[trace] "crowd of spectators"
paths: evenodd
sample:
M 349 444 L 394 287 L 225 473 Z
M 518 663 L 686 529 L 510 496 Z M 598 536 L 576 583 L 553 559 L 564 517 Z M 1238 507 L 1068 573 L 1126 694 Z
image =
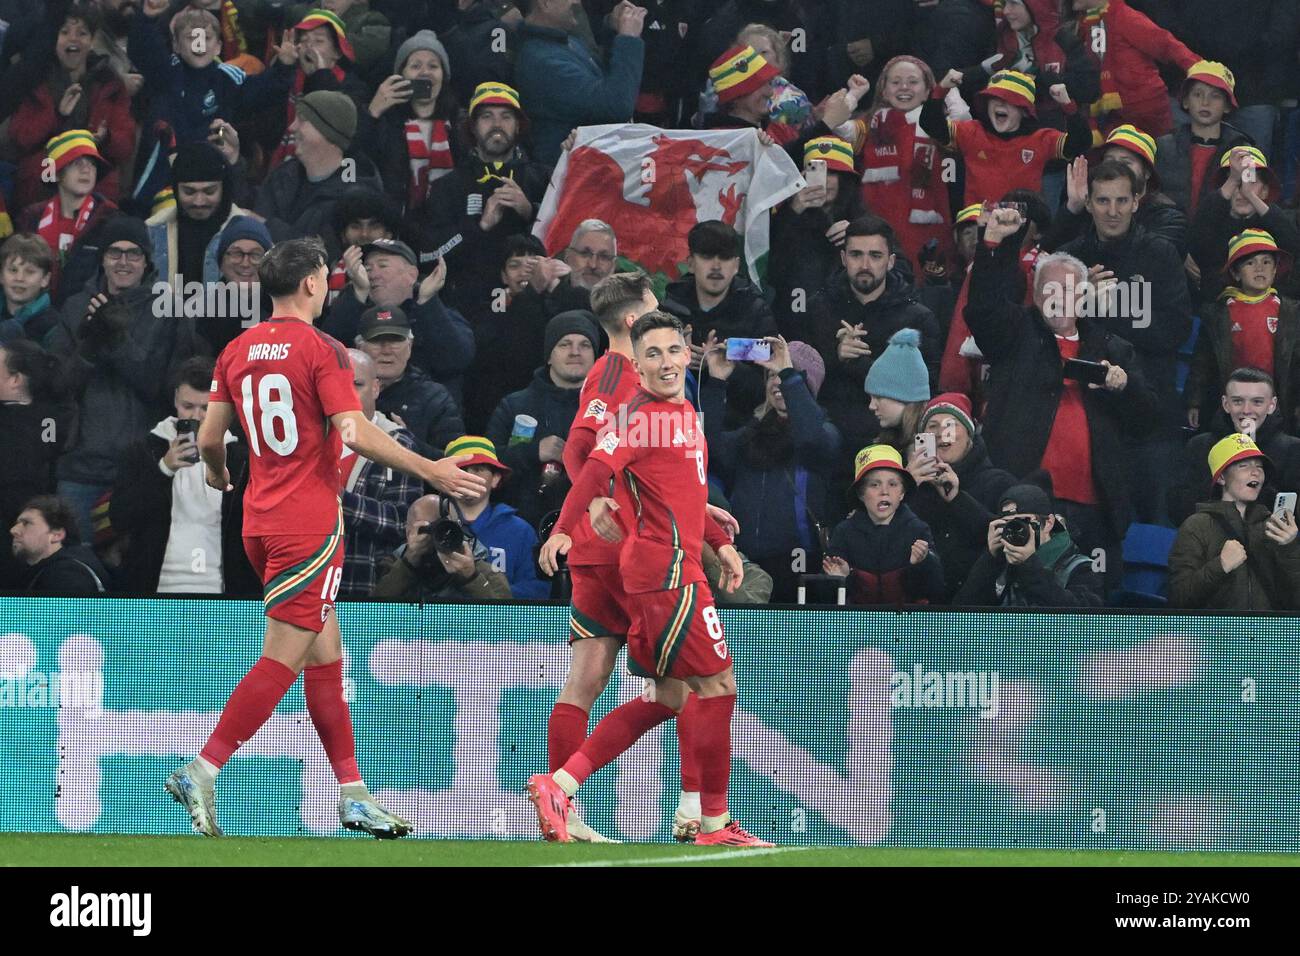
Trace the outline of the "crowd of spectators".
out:
M 345 452 L 339 472 L 347 551 L 340 595 L 431 600 L 551 599 L 563 593 L 536 569 L 535 550 L 569 489 L 563 452 L 583 381 L 623 318 L 627 238 L 601 219 L 586 219 L 551 249 L 532 233 L 556 167 L 580 126 L 637 122 L 672 129 L 754 130 L 761 148 L 783 150 L 810 177 L 769 215 L 770 251 L 754 273 L 738 230 L 720 219 L 694 223 L 681 271 L 634 303 L 679 315 L 693 340 L 689 391 L 709 437 L 711 501 L 734 514 L 750 580 L 736 600 L 794 602 L 813 579 L 838 578 L 851 603 L 1094 608 L 1123 599 L 1124 540 L 1135 522 L 1172 528 L 1167 602 L 1178 608 L 1284 609 L 1300 607 L 1300 553 L 1294 509 L 1274 505 L 1279 492 L 1300 492 L 1300 339 L 1296 162 L 1300 152 L 1300 1 L 1241 0 L 1231 10 L 1202 0 L 325 0 L 0 0 L 0 517 L 13 542 L 0 557 L 0 592 L 259 594 L 241 543 L 241 508 L 250 451 L 237 425 L 226 437 L 233 489 L 220 493 L 203 482 L 194 444 L 216 355 L 270 309 L 256 282 L 260 259 L 277 240 L 319 234 L 331 256 L 330 300 L 318 326 L 347 345 L 363 412 L 404 446 L 430 457 L 465 453 L 490 484 L 481 501 L 441 501 L 412 479 Z M 728 359 L 731 338 L 765 339 L 769 359 Z

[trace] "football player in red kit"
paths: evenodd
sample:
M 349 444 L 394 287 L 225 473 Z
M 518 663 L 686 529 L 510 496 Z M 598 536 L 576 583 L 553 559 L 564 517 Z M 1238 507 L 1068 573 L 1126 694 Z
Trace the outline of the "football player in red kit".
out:
M 652 692 L 622 705 L 605 717 L 582 745 L 556 772 L 531 776 L 526 789 L 537 810 L 541 832 L 546 839 L 566 841 L 568 803 L 585 779 L 620 755 L 652 728 L 679 714 L 692 690 L 699 697 L 686 744 L 699 764 L 702 816 L 697 845 L 771 846 L 744 831 L 727 813 L 727 793 L 730 769 L 730 728 L 736 692 L 732 662 L 699 558 L 705 534 L 707 494 L 707 448 L 694 409 L 683 397 L 690 350 L 680 321 L 657 310 L 640 317 L 632 327 L 633 363 L 644 389 L 628 403 L 617 427 L 604 430 L 568 497 L 558 526 L 573 528 L 590 505 L 591 525 L 606 540 L 623 540 L 619 564 L 629 620 L 628 653 L 632 671 L 654 681 Z M 718 548 L 725 590 L 734 590 L 744 574 L 736 548 L 725 544 Z M 543 556 L 566 550 L 563 533 L 549 538 Z M 617 498 L 602 497 L 613 479 Z
M 188 810 L 195 830 L 209 836 L 221 836 L 215 813 L 214 779 L 229 757 L 267 721 L 300 672 L 304 672 L 307 709 L 340 784 L 339 819 L 345 827 L 392 839 L 410 833 L 411 824 L 381 808 L 369 794 L 357 767 L 350 713 L 342 689 L 342 643 L 334 605 L 342 573 L 343 530 L 338 491 L 342 443 L 366 458 L 421 478 L 449 495 L 482 494 L 484 480 L 459 469 L 466 456 L 432 462 L 402 447 L 364 417 L 354 388 L 351 364 L 343 344 L 315 328 L 328 292 L 326 249 L 317 237 L 277 243 L 262 259 L 258 278 L 273 302 L 273 317 L 244 332 L 224 349 L 216 363 L 208 412 L 197 438 L 209 485 L 224 492 L 231 489 L 223 439 L 238 412 L 249 446 L 249 479 L 244 498 L 243 532 L 246 552 L 263 581 L 266 624 L 262 656 L 231 694 L 214 731 L 197 758 L 169 776 L 165 789 Z
M 608 683 L 630 624 L 625 608 L 626 596 L 618 569 L 620 545 L 600 539 L 585 516 L 579 513 L 574 528 L 558 523 L 553 532 L 562 536 L 542 558 L 541 565 L 546 574 L 554 574 L 559 541 L 573 539 L 566 556 L 572 585 L 570 636 L 573 657 L 571 669 L 548 721 L 548 755 L 551 772 L 558 770 L 586 739 L 591 708 Z M 617 273 L 598 282 L 592 291 L 592 305 L 611 345 L 589 372 L 579 398 L 578 410 L 565 443 L 564 462 L 571 480 L 577 479 L 601 432 L 619 420 L 625 404 L 640 391 L 640 381 L 632 367 L 631 324 L 659 306 L 648 277 L 642 272 Z M 698 835 L 701 817 L 698 768 L 684 739 L 694 714 L 695 697 L 691 697 L 678 721 L 682 786 L 673 826 L 674 837 L 688 843 Z M 571 807 L 568 814 L 568 838 L 584 842 L 603 842 L 605 838 L 588 826 Z M 714 549 L 731 542 L 727 534 L 710 518 L 706 527 L 706 538 Z M 735 521 L 719 509 L 715 513 L 722 521 Z

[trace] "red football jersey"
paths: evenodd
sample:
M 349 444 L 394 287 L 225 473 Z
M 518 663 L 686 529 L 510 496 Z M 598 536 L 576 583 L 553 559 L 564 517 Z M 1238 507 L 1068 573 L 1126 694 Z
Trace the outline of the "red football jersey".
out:
M 591 456 L 608 463 L 616 474 L 621 523 L 626 531 L 620 555 L 620 569 L 627 594 L 675 589 L 706 580 L 700 560 L 703 544 L 708 489 L 707 482 L 707 446 L 693 406 L 688 402 L 664 402 L 642 389 L 626 406 L 625 427 L 604 434 Z
M 1044 169 L 1049 161 L 1063 158 L 1066 133 L 1045 126 L 1025 135 L 1016 135 L 1004 140 L 990 132 L 977 120 L 953 121 L 949 120 L 950 141 L 965 159 L 966 171 L 965 204 L 1001 200 L 1005 194 L 1015 189 L 1041 190 Z
M 249 443 L 249 479 L 244 498 L 243 535 L 330 534 L 336 530 L 339 514 L 341 435 L 328 424 L 330 415 L 360 409 L 349 358 L 343 345 L 314 326 L 296 319 L 274 317 L 243 332 L 223 350 L 216 364 L 210 399 L 235 405 Z
M 634 398 L 641 389 L 639 377 L 633 369 L 629 359 L 618 353 L 608 352 L 596 361 L 585 380 L 580 395 L 577 412 L 565 443 L 580 447 L 594 448 L 596 439 L 618 423 L 621 407 Z M 573 531 L 568 564 L 579 566 L 618 565 L 621 545 L 605 541 L 594 532 L 589 521 L 585 517 Z M 569 480 L 576 480 L 577 472 L 570 468 Z M 579 467 L 585 460 L 585 456 L 576 462 Z M 579 432 L 590 432 L 588 436 L 579 436 Z

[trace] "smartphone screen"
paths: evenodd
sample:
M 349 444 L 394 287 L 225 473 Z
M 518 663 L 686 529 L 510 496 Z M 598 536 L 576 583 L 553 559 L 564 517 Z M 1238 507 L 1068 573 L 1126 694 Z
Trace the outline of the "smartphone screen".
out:
M 767 361 L 771 356 L 770 343 L 760 339 L 746 338 L 727 338 L 726 343 L 726 356 L 729 361 Z

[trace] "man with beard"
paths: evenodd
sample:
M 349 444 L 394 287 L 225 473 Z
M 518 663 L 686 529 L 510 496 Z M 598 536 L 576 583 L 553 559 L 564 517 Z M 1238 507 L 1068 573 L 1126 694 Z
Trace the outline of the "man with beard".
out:
M 798 330 L 821 354 L 826 367 L 826 380 L 818 398 L 843 436 L 838 473 L 847 485 L 854 451 L 871 443 L 881 427 L 875 415 L 865 406 L 864 383 L 875 357 L 883 353 L 892 334 L 905 327 L 920 330 L 920 349 L 930 376 L 930 391 L 934 393 L 944 341 L 937 321 L 895 269 L 894 236 L 891 226 L 879 217 L 868 215 L 853 221 L 847 228 L 841 256 L 843 267 L 810 302 L 806 328 Z
M 428 200 L 418 212 L 421 247 L 433 250 L 444 249 L 454 281 L 449 293 L 452 302 L 465 306 L 488 295 L 497 282 L 506 237 L 529 231 L 550 180 L 551 168 L 530 160 L 517 144 L 527 121 L 520 108 L 517 91 L 503 83 L 480 83 L 470 103 L 468 129 L 474 144 L 468 156 L 452 173 L 433 182 Z
M 174 286 L 188 281 L 216 282 L 222 268 L 217 255 L 218 236 L 224 226 L 233 218 L 251 214 L 232 202 L 229 167 L 219 151 L 209 143 L 192 143 L 179 146 L 172 164 L 172 183 L 176 204 L 160 211 L 148 219 L 153 256 L 160 278 Z

